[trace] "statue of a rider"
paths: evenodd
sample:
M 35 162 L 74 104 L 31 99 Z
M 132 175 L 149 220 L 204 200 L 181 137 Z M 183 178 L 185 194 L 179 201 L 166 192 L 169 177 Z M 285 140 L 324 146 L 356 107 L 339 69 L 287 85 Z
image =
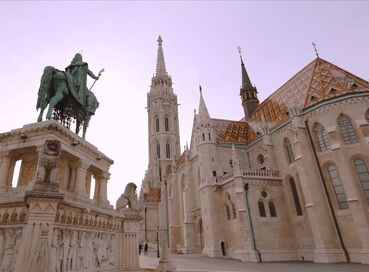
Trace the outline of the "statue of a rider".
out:
M 98 80 L 100 75 L 96 77 L 93 72 L 88 68 L 88 63 L 83 62 L 81 54 L 77 53 L 74 57 L 70 65 L 65 68 L 66 73 L 65 73 L 68 85 L 69 88 L 72 94 L 79 103 L 86 108 L 89 114 L 94 114 L 96 109 L 99 105 L 95 95 L 87 87 L 87 75 L 96 80 Z

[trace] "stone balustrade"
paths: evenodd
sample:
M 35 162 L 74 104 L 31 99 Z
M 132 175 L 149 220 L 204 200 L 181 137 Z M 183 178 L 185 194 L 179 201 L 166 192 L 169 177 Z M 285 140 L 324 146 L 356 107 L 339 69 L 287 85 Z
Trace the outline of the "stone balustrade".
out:
M 280 174 L 279 170 L 275 170 L 255 169 L 241 169 L 241 175 L 243 178 L 247 178 L 269 180 L 280 180 Z M 234 175 L 233 171 L 231 171 L 222 176 L 214 178 L 214 184 L 217 185 L 221 185 L 230 181 L 233 180 Z

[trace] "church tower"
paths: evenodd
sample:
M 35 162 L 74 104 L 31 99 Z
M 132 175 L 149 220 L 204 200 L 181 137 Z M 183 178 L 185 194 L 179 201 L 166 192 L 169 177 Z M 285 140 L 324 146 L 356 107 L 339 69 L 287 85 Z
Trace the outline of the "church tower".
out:
M 259 104 L 259 101 L 257 95 L 257 90 L 255 86 L 252 86 L 251 82 L 246 70 L 242 57 L 241 52 L 240 53 L 241 63 L 242 83 L 240 91 L 240 93 L 243 109 L 244 107 L 245 119 L 247 120 L 250 118 L 256 108 Z
M 177 96 L 173 93 L 172 78 L 167 74 L 165 63 L 161 36 L 158 37 L 158 45 L 156 71 L 155 75 L 152 77 L 150 91 L 147 96 L 149 147 L 149 157 L 148 176 L 149 188 L 156 187 L 160 187 L 160 182 L 171 170 L 171 166 L 174 158 L 180 157 L 180 142 L 178 118 L 178 109 Z

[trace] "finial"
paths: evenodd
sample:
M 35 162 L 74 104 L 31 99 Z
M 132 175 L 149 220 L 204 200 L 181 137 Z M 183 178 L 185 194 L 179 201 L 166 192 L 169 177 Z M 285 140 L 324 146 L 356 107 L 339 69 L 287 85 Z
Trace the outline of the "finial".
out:
M 237 49 L 239 53 L 242 64 L 243 63 L 242 52 L 240 45 L 239 47 L 238 45 Z
M 202 88 L 200 84 L 199 87 L 200 94 L 202 94 Z
M 196 109 L 194 109 L 194 115 L 196 115 Z
M 314 48 L 315 52 L 317 58 L 319 58 L 319 54 L 317 48 L 316 49 L 316 45 L 313 41 L 312 44 Z
M 161 35 L 160 34 L 158 38 L 157 42 L 158 40 L 158 45 L 161 46 L 163 41 L 161 37 Z
M 82 55 L 84 50 L 82 48 L 79 52 L 79 54 L 81 54 Z

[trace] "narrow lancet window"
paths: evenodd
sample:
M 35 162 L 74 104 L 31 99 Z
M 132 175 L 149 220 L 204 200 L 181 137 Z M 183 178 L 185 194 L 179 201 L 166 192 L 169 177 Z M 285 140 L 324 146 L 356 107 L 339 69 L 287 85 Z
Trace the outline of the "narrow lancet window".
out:
M 343 115 L 341 115 L 338 120 L 338 124 L 343 140 L 346 145 L 353 144 L 358 142 L 357 136 L 351 121 L 347 116 Z
M 296 213 L 298 216 L 302 215 L 302 208 L 300 202 L 298 193 L 297 189 L 296 184 L 293 178 L 290 178 L 290 185 L 291 191 L 293 198 L 293 199 L 295 206 Z
M 348 204 L 343 187 L 337 170 L 335 166 L 336 165 L 329 165 L 328 167 L 328 171 L 334 190 L 338 204 L 340 209 L 346 209 L 348 208 Z
M 354 161 L 354 163 L 358 178 L 363 187 L 366 198 L 369 202 L 369 175 L 367 166 L 364 161 L 365 160 L 359 159 L 358 159 Z

